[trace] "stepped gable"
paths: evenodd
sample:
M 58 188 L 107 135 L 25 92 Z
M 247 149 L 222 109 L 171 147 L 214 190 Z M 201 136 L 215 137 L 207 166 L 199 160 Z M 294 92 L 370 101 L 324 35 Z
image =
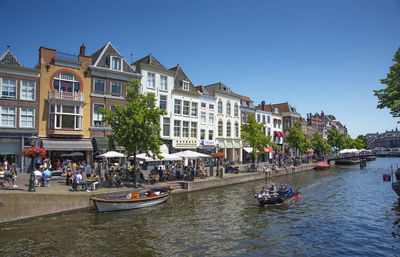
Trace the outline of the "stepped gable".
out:
M 15 67 L 23 67 L 22 63 L 21 63 L 11 51 L 10 46 L 8 46 L 5 52 L 0 57 L 0 64 L 2 64 Z
M 111 43 L 109 40 L 106 45 L 101 48 L 91 55 L 93 61 L 92 62 L 94 67 L 109 68 L 109 56 L 116 56 L 121 58 L 122 62 L 122 69 L 124 72 L 137 73 L 135 70 L 125 59 L 116 49 Z

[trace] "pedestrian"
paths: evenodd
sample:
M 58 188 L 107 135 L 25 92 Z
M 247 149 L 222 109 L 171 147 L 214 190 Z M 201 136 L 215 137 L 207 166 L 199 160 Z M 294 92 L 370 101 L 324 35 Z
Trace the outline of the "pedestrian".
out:
M 92 168 L 90 164 L 88 162 L 85 169 L 86 175 L 87 176 L 85 177 L 90 178 L 92 174 Z

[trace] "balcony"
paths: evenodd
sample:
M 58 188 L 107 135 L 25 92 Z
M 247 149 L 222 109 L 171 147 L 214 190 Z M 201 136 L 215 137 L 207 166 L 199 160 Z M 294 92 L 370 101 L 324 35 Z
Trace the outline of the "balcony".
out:
M 54 90 L 49 90 L 48 93 L 48 97 L 47 101 L 50 103 L 62 103 L 81 104 L 85 104 L 84 100 L 84 96 L 82 92 L 70 92 Z

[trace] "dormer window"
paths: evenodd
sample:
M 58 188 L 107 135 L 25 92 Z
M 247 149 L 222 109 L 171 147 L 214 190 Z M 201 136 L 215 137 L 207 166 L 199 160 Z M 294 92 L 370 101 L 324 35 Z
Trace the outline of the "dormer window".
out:
M 113 56 L 111 56 L 111 69 L 115 70 L 119 70 L 120 71 L 122 66 L 121 63 L 121 58 Z
M 182 82 L 182 89 L 185 90 L 189 91 L 189 83 L 187 82 Z

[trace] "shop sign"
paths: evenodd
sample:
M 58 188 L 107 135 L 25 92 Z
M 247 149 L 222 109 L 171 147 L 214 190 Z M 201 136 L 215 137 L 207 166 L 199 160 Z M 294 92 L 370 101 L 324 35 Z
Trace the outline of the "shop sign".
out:
M 215 142 L 211 141 L 206 141 L 202 140 L 200 143 L 200 145 L 205 146 L 214 146 L 215 144 Z
M 173 147 L 178 148 L 197 148 L 197 140 L 174 140 L 173 143 Z

